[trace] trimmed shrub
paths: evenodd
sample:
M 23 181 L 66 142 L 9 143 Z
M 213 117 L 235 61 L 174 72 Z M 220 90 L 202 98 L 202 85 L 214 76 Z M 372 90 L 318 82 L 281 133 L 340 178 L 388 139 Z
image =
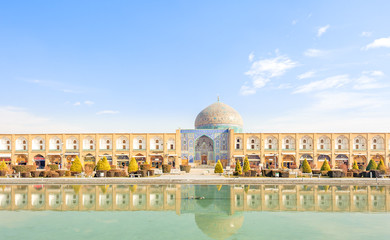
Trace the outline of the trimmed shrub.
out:
M 302 165 L 302 172 L 305 173 L 312 173 L 312 170 L 307 160 L 305 159 L 307 158 L 305 158 Z
M 241 167 L 240 162 L 238 159 L 236 162 L 235 173 L 236 171 L 237 175 L 242 175 L 242 168 Z
M 150 176 L 154 176 L 154 170 L 153 169 L 149 169 L 148 171 L 147 169 L 147 175 Z
M 352 169 L 358 170 L 359 168 L 358 164 L 357 163 L 355 159 L 353 163 Z
M 375 170 L 377 169 L 377 165 L 374 160 L 371 159 L 369 163 L 366 168 L 366 171 Z
M 378 170 L 383 174 L 387 172 L 387 169 L 382 159 L 381 159 L 379 164 L 378 165 L 377 170 Z
M 345 177 L 345 172 L 338 170 L 333 170 L 328 172 L 328 176 L 332 178 L 338 178 Z
M 140 165 L 140 169 L 143 170 L 149 170 L 151 167 L 151 165 L 146 162 L 145 163 Z
M 107 171 L 111 170 L 111 166 L 110 166 L 106 157 L 103 157 L 102 159 L 98 161 L 97 166 L 97 170 L 103 170 Z
M 6 161 L 2 161 L 0 164 L 0 171 L 8 171 L 8 167 L 6 163 L 4 162 Z
M 248 157 L 245 157 L 244 161 L 243 172 L 245 173 L 249 171 L 250 170 L 250 166 L 249 162 Z
M 223 173 L 223 167 L 220 161 L 221 160 L 218 160 L 216 166 L 215 164 L 215 168 L 214 173 Z
M 371 173 L 372 178 L 379 178 L 380 176 L 380 171 L 378 170 L 370 170 L 369 175 Z
M 31 173 L 30 171 L 31 175 L 33 178 L 41 176 L 40 175 L 40 171 L 31 171 Z
M 163 174 L 164 173 L 170 173 L 171 169 L 172 166 L 167 164 L 163 164 L 162 167 Z
M 138 171 L 138 164 L 135 158 L 133 157 L 132 157 L 129 164 L 128 169 L 128 171 L 129 173 Z
M 65 175 L 66 171 L 67 170 L 56 170 L 56 171 L 59 175 L 59 177 L 63 177 Z
M 106 177 L 107 175 L 107 171 L 105 170 L 97 170 L 95 176 L 98 177 Z
M 136 173 L 141 175 L 141 177 L 147 177 L 147 170 L 138 170 Z M 169 170 L 168 174 L 170 172 Z M 170 166 L 169 164 L 168 166 Z M 163 168 L 164 170 L 164 167 Z
M 23 172 L 25 172 L 27 168 L 26 169 L 26 165 L 13 165 L 12 168 L 16 173 Z
M 83 169 L 82 166 L 81 162 L 78 156 L 77 155 L 73 162 L 70 169 L 71 172 L 76 172 L 81 173 Z
M 191 165 L 180 165 L 180 171 L 186 171 L 184 172 L 189 173 L 191 169 Z
M 30 172 L 21 172 L 21 177 L 24 178 L 29 178 L 30 176 Z
M 279 177 L 284 178 L 289 178 L 289 172 L 287 171 L 281 171 Z
M 331 168 L 327 160 L 328 159 L 325 159 L 322 165 L 320 170 L 323 171 L 330 171 L 331 169 Z
M 50 168 L 50 170 L 54 171 L 59 169 L 59 166 L 56 164 L 48 164 L 50 165 L 46 165 Z

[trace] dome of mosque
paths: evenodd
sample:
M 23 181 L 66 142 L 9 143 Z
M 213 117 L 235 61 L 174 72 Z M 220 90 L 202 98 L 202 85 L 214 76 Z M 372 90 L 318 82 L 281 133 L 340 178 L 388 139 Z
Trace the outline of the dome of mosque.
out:
M 227 215 L 209 214 L 195 214 L 195 221 L 199 229 L 208 236 L 213 239 L 226 239 L 232 236 L 242 227 L 244 220 L 244 216 L 239 214 L 232 215 L 228 216 Z
M 210 105 L 201 111 L 197 116 L 195 122 L 195 129 L 226 129 L 231 128 L 235 130 L 235 132 L 242 132 L 243 122 L 241 115 L 234 109 L 228 105 L 218 101 Z

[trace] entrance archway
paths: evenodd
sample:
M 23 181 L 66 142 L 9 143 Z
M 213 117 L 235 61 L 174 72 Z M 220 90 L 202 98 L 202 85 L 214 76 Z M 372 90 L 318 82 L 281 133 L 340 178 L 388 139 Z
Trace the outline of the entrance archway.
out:
M 382 155 L 376 154 L 378 155 L 372 156 L 371 160 L 372 159 L 376 162 L 377 166 L 382 159 L 384 162 L 384 157 Z
M 278 164 L 278 157 L 276 156 L 265 156 L 265 168 L 268 169 L 275 169 L 279 167 Z
M 88 153 L 84 158 L 84 163 L 87 164 L 87 163 L 91 164 L 95 164 L 96 159 L 95 156 L 91 155 L 93 154 Z
M 356 161 L 359 168 L 359 169 L 363 169 L 363 165 L 364 167 L 367 163 L 367 159 L 366 156 L 362 155 L 357 155 L 353 157 L 353 160 Z
M 161 167 L 163 163 L 163 157 L 160 155 L 154 155 L 156 156 L 151 156 L 151 161 L 152 167 L 157 168 Z
M 291 168 L 294 164 L 295 166 L 295 156 L 293 155 L 283 155 L 282 162 L 282 166 L 285 168 Z
M 37 169 L 44 169 L 45 167 L 45 159 L 42 155 L 38 154 L 39 155 L 34 156 L 34 161 L 37 167 Z
M 207 165 L 209 161 L 214 160 L 214 143 L 212 139 L 210 137 L 203 135 L 196 140 L 195 145 L 195 150 L 196 160 L 199 160 L 201 165 Z
M 120 154 L 122 155 L 118 155 L 117 158 L 117 164 L 118 166 L 123 168 L 128 167 L 129 163 L 129 156 L 125 154 Z
M 342 166 L 345 165 L 346 165 L 348 169 L 348 165 L 349 157 L 344 154 L 340 154 L 336 156 L 335 161 L 336 165 L 335 168 L 338 169 L 342 169 Z
M 52 164 L 60 165 L 61 163 L 61 156 L 59 155 L 49 155 L 48 158 L 49 163 Z
M 174 156 L 169 156 L 168 159 L 168 164 L 172 166 L 174 169 L 176 165 L 176 160 Z
M 143 155 L 139 153 L 140 154 L 138 154 L 134 156 L 136 160 L 139 165 L 144 163 L 146 160 L 145 156 L 143 156 Z
M 311 167 L 313 168 L 317 167 L 313 165 L 313 157 L 309 154 L 303 154 L 300 158 L 300 164 L 299 168 L 301 168 L 304 160 L 306 159 Z
M 19 154 L 18 156 L 17 154 L 17 157 L 16 161 L 17 165 L 27 165 L 28 160 L 26 155 L 24 154 Z

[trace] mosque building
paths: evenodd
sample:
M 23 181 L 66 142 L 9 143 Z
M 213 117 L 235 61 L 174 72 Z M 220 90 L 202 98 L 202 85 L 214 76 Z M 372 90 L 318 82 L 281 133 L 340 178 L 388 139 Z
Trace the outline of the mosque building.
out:
M 50 164 L 57 164 L 68 167 L 77 155 L 83 163 L 96 163 L 100 158 L 105 157 L 114 165 L 127 166 L 131 157 L 140 162 L 147 161 L 151 163 L 154 168 L 166 163 L 176 167 L 181 164 L 188 164 L 196 166 L 212 167 L 219 159 L 224 166 L 234 165 L 237 160 L 243 161 L 246 156 L 252 165 L 257 165 L 266 168 L 298 168 L 305 158 L 316 168 L 320 167 L 326 158 L 330 163 L 332 168 L 340 168 L 344 165 L 351 167 L 354 160 L 360 165 L 366 165 L 371 158 L 377 162 L 384 160 L 386 166 L 389 166 L 390 133 L 243 133 L 243 119 L 237 111 L 219 100 L 201 111 L 197 116 L 195 122 L 195 129 L 178 129 L 172 133 L 111 133 L 43 134 L 0 134 L 0 161 L 4 160 L 9 164 L 35 164 L 41 169 Z

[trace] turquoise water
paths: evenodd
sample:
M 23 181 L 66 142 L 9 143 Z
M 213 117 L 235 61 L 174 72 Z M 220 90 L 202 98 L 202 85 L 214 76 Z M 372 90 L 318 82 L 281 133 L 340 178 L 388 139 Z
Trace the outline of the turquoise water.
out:
M 325 186 L 241 185 L 208 186 L 194 185 L 167 185 L 133 186 L 119 185 L 97 186 L 0 186 L 0 239 L 212 239 L 390 239 L 390 187 Z

